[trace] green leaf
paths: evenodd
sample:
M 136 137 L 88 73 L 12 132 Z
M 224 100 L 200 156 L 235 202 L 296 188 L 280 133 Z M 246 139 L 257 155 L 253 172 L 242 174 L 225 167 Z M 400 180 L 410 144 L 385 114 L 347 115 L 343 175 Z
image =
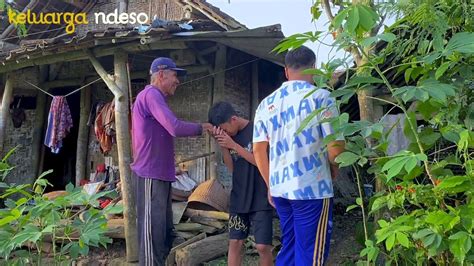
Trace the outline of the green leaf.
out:
M 406 234 L 405 233 L 397 232 L 396 235 L 397 241 L 403 246 L 407 248 L 411 247 L 410 246 L 410 243 L 408 238 Z
M 3 162 L 5 163 L 10 156 L 17 150 L 19 146 L 16 146 L 10 150 L 9 151 L 3 158 L 2 161 Z
M 4 226 L 5 224 L 9 224 L 11 222 L 16 220 L 16 217 L 14 216 L 7 216 L 1 219 L 0 220 L 0 226 Z
M 377 221 L 380 227 L 383 228 L 388 226 L 389 225 L 387 221 L 383 220 L 379 220 Z
M 404 167 L 408 174 L 409 173 L 414 169 L 417 164 L 418 161 L 417 161 L 416 157 L 411 157 L 413 158 L 409 158 L 406 162 L 404 166 Z
M 53 169 L 49 169 L 51 170 L 48 170 L 42 173 L 37 179 L 41 179 L 50 174 L 53 172 Z
M 110 214 L 116 214 L 123 213 L 123 205 L 108 205 L 104 210 L 105 213 Z
M 428 159 L 426 155 L 422 153 L 420 153 L 416 155 L 417 160 L 422 161 L 427 161 L 427 159 Z
M 392 33 L 388 32 L 386 33 L 385 33 L 378 35 L 380 39 L 384 41 L 389 43 L 393 42 L 396 38 L 396 35 Z
M 453 143 L 457 144 L 460 138 L 459 136 L 459 132 L 454 127 L 448 126 L 449 127 L 444 127 L 440 130 L 443 137 L 445 139 Z
M 412 68 L 410 68 L 406 70 L 404 74 L 405 82 L 408 84 L 410 80 L 411 74 L 412 73 L 414 69 Z
M 356 8 L 357 8 L 360 15 L 359 18 L 360 18 L 359 25 L 366 31 L 368 31 L 372 29 L 375 24 L 375 20 L 370 11 L 367 9 L 371 8 L 364 5 L 357 5 Z
M 449 249 L 454 255 L 454 256 L 458 262 L 463 262 L 467 253 L 469 252 L 472 246 L 472 242 L 470 234 L 466 232 L 462 231 L 460 231 L 455 234 L 450 236 L 449 239 L 450 240 L 449 245 Z
M 363 47 L 367 47 L 371 45 L 377 41 L 378 40 L 377 36 L 371 36 L 373 37 L 368 37 L 362 40 L 360 43 Z
M 342 24 L 342 23 L 346 17 L 348 13 L 349 9 L 345 9 L 341 11 L 335 16 L 333 22 L 332 20 L 332 24 L 335 29 L 339 28 Z
M 373 213 L 378 210 L 385 206 L 386 205 L 386 201 L 385 197 L 378 197 L 380 198 L 376 198 L 372 203 L 371 208 L 371 213 Z
M 466 182 L 471 180 L 471 178 L 467 176 L 448 176 L 450 177 L 443 178 L 440 184 L 437 185 L 436 189 L 440 190 L 443 189 L 447 189 L 454 188 L 463 184 Z
M 459 32 L 454 35 L 449 41 L 443 52 L 443 54 L 448 55 L 452 53 L 453 52 L 457 52 L 469 54 L 473 54 L 474 52 L 474 33 L 472 32 Z
M 342 167 L 343 167 L 351 165 L 355 163 L 359 158 L 360 157 L 356 154 L 351 152 L 343 152 L 334 160 L 341 165 L 339 166 Z
M 405 160 L 410 157 L 414 155 L 413 154 L 412 152 L 403 151 L 399 153 L 398 153 L 391 159 L 385 163 L 382 169 L 383 173 L 384 172 L 395 166 L 404 160 Z
M 434 233 L 432 230 L 428 229 L 423 229 L 413 234 L 413 238 L 416 239 L 421 239 L 426 237 L 431 234 L 435 234 Z
M 359 11 L 357 7 L 358 6 L 351 6 L 353 7 L 349 8 L 349 11 L 346 24 L 345 23 L 346 28 L 349 33 L 354 33 L 359 23 Z
M 363 203 L 361 198 L 359 197 L 356 198 L 356 203 L 358 206 L 362 206 Z
M 400 163 L 394 166 L 388 170 L 387 175 L 387 181 L 391 180 L 394 177 L 400 173 L 403 168 L 405 163 L 407 159 L 405 157 L 401 164 Z
M 302 72 L 303 74 L 314 75 L 326 75 L 322 70 L 314 68 L 309 68 L 311 69 L 306 69 Z
M 395 243 L 395 239 L 396 235 L 394 233 L 392 234 L 387 238 L 385 242 L 386 246 L 386 248 L 389 252 L 392 249 Z
M 440 210 L 437 211 L 431 212 L 427 215 L 425 220 L 426 222 L 427 223 L 435 225 L 442 225 L 446 226 L 455 218 L 445 212 Z
M 451 61 L 450 63 L 449 61 L 444 63 L 436 70 L 435 74 L 435 78 L 438 80 L 440 77 L 444 76 L 443 75 L 449 67 L 451 65 Z
M 439 52 L 435 52 L 433 53 L 428 55 L 423 58 L 423 60 L 425 63 L 430 65 L 431 64 L 438 59 L 441 55 L 441 53 Z
M 357 76 L 350 79 L 349 80 L 345 87 L 350 87 L 355 86 L 361 84 L 377 84 L 384 83 L 384 81 L 378 78 L 373 77 L 369 76 Z
M 51 224 L 49 225 L 42 230 L 42 233 L 52 233 L 53 230 L 56 225 L 51 225 Z
M 68 185 L 67 183 L 65 190 L 70 193 L 72 193 L 74 190 L 74 184 L 73 186 L 70 182 Z
M 15 235 L 11 241 L 17 246 L 21 246 L 24 242 L 29 241 L 34 243 L 39 240 L 39 238 L 43 235 L 36 229 L 36 230 L 31 227 L 28 228 L 23 231 L 22 231 L 16 235 Z
M 430 79 L 423 81 L 419 86 L 419 88 L 427 92 L 430 96 L 444 104 L 448 103 L 447 102 L 447 96 L 455 96 L 456 94 L 456 87 L 450 84 L 441 83 L 438 81 L 434 79 Z
M 348 212 L 354 209 L 360 207 L 357 205 L 351 205 L 347 207 L 346 212 Z

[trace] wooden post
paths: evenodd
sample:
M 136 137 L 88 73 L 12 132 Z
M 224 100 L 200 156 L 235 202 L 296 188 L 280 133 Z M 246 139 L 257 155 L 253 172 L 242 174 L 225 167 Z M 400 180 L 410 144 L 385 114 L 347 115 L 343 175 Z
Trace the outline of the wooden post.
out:
M 32 143 L 32 154 L 31 158 L 33 162 L 32 163 L 33 169 L 34 167 L 33 173 L 35 176 L 31 178 L 36 178 L 40 173 L 41 164 L 40 166 L 43 144 L 43 132 L 45 123 L 46 109 L 46 105 L 47 95 L 42 92 L 38 90 L 36 98 L 36 102 L 35 119 L 33 132 Z M 48 65 L 40 65 L 39 68 L 39 83 L 42 84 L 48 79 Z
M 138 260 L 138 244 L 136 220 L 136 201 L 134 187 L 133 185 L 135 181 L 132 177 L 131 172 L 130 165 L 132 161 L 130 128 L 129 123 L 129 96 L 128 92 L 129 80 L 127 69 L 128 54 L 123 52 L 119 52 L 114 55 L 114 68 L 117 86 L 121 90 L 123 97 L 119 98 L 115 98 L 115 114 L 117 146 L 118 150 L 119 166 L 120 175 L 122 187 L 122 193 L 124 208 L 125 229 L 127 260 L 131 262 Z
M 3 147 L 5 139 L 7 123 L 7 121 L 10 117 L 9 108 L 12 98 L 13 90 L 13 82 L 11 76 L 11 74 L 7 74 L 6 78 L 5 79 L 5 84 L 3 94 L 1 110 L 0 115 L 0 146 L 1 156 L 2 158 L 5 154 L 4 147 Z
M 256 61 L 252 63 L 252 68 L 251 79 L 252 77 L 251 86 L 251 102 L 250 119 L 253 120 L 254 118 L 255 112 L 258 106 L 259 102 L 259 78 L 258 65 L 258 61 Z
M 226 66 L 226 46 L 218 44 L 217 46 L 218 48 L 215 59 L 214 72 L 220 72 L 214 75 L 213 93 L 211 99 L 212 104 L 222 100 L 224 94 L 225 78 L 225 74 L 224 70 Z M 212 180 L 218 177 L 217 168 L 218 163 L 218 159 L 221 155 L 220 149 L 217 143 L 212 139 L 210 143 L 211 151 L 216 153 L 210 157 L 210 171 L 209 175 Z
M 76 186 L 80 186 L 80 180 L 86 178 L 87 157 L 89 136 L 89 127 L 87 126 L 87 122 L 91 107 L 91 89 L 92 88 L 88 87 L 81 90 L 80 103 L 80 118 L 79 123 L 77 144 L 76 159 L 76 178 L 75 182 Z
M 127 262 L 133 262 L 138 260 L 138 242 L 136 222 L 136 205 L 134 189 L 134 181 L 132 179 L 130 167 L 131 159 L 131 153 L 129 125 L 128 83 L 127 63 L 128 55 L 121 51 L 114 54 L 114 64 L 115 78 L 109 76 L 103 67 L 91 51 L 85 50 L 85 52 L 96 71 L 103 80 L 114 95 L 115 107 L 115 112 L 116 134 L 119 159 L 119 169 L 121 181 L 121 185 L 124 210 L 125 231 Z

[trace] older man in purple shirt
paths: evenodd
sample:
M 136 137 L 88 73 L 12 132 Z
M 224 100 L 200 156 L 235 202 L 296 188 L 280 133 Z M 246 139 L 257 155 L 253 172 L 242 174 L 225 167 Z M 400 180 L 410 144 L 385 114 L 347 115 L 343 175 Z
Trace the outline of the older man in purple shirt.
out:
M 138 95 L 133 106 L 132 119 L 132 140 L 134 161 L 130 166 L 137 176 L 137 216 L 139 244 L 139 265 L 164 265 L 172 244 L 173 239 L 172 232 L 173 228 L 171 202 L 171 182 L 175 181 L 174 137 L 198 136 L 212 128 L 211 124 L 207 123 L 201 124 L 181 121 L 176 117 L 167 104 L 166 98 L 173 95 L 179 83 L 178 77 L 187 73 L 184 69 L 177 68 L 174 62 L 169 58 L 160 57 L 154 60 L 150 68 L 151 84 L 146 86 Z

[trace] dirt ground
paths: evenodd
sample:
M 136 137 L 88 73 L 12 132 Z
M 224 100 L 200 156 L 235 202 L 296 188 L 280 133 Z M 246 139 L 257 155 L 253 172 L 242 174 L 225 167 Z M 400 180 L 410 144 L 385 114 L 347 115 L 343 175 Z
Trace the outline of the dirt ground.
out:
M 357 241 L 360 229 L 358 229 L 361 219 L 358 214 L 346 213 L 344 207 L 335 207 L 333 221 L 333 232 L 331 242 L 331 247 L 329 259 L 327 265 L 354 265 L 358 258 L 358 255 L 362 247 Z M 90 254 L 87 258 L 83 258 L 77 261 L 76 265 L 80 266 L 91 265 L 96 266 L 109 265 L 113 266 L 126 265 L 138 265 L 125 263 L 125 242 L 122 240 L 115 240 L 107 249 L 99 248 L 91 248 Z M 258 265 L 258 257 L 253 250 L 248 250 L 244 260 L 244 265 L 249 266 Z M 207 266 L 222 266 L 226 265 L 226 257 L 221 257 L 205 264 Z M 279 234 L 278 221 L 275 219 L 275 234 Z
M 359 253 L 362 248 L 362 246 L 356 241 L 359 230 L 356 230 L 356 225 L 361 221 L 361 217 L 359 215 L 345 214 L 336 210 L 333 222 L 334 222 L 333 231 L 331 242 L 330 253 L 328 261 L 326 265 L 330 266 L 353 265 L 357 262 Z M 258 256 L 254 254 L 250 255 L 247 254 L 244 259 L 243 265 L 248 266 L 258 266 Z M 207 266 L 222 266 L 227 265 L 226 261 L 226 257 L 222 257 L 205 264 Z M 274 230 L 278 232 L 278 229 Z

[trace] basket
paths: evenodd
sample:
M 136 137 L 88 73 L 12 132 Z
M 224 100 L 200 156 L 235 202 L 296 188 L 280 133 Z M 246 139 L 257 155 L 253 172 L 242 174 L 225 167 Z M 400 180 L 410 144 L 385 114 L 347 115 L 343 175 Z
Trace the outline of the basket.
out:
M 200 184 L 188 198 L 188 207 L 193 209 L 204 210 L 209 210 L 228 211 L 229 197 L 228 193 L 220 182 L 216 179 L 212 179 L 204 182 Z

